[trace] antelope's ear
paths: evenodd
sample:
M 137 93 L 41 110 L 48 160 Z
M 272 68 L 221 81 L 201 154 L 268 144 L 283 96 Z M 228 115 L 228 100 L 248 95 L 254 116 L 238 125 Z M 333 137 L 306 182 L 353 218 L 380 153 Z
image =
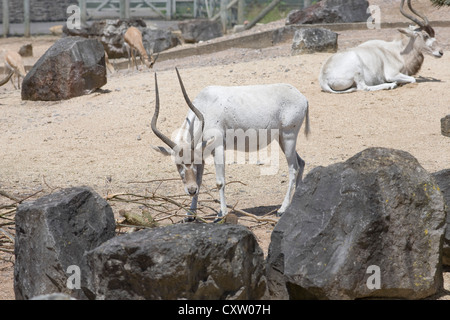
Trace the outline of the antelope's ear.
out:
M 410 27 L 411 28 L 401 28 L 397 29 L 399 32 L 409 37 L 415 37 L 419 34 L 414 30 L 416 29 L 414 29 Z
M 160 146 L 156 146 L 150 145 L 151 148 L 160 153 L 164 155 L 165 156 L 170 156 L 174 154 L 173 150 L 172 149 Z

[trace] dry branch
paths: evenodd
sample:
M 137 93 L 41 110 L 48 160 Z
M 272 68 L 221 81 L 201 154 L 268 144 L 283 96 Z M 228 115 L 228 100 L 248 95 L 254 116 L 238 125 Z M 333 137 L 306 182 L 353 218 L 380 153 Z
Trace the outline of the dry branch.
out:
M 14 226 L 15 224 L 15 213 L 19 204 L 35 196 L 39 193 L 43 191 L 43 189 L 38 190 L 38 191 L 26 196 L 20 198 L 12 195 L 5 191 L 0 190 L 0 196 L 6 198 L 13 202 L 11 203 L 0 206 L 0 239 L 5 239 L 0 242 L 0 252 L 2 252 L 10 254 L 14 254 L 14 250 L 10 248 L 13 243 L 14 245 L 14 236 L 4 229 L 3 227 Z
M 196 212 L 190 211 L 189 206 L 191 204 L 185 202 L 189 199 L 187 195 L 163 195 L 155 193 L 159 190 L 162 183 L 169 181 L 178 181 L 180 178 L 169 178 L 167 179 L 157 179 L 145 181 L 131 181 L 128 183 L 152 183 L 159 182 L 158 187 L 154 191 L 144 195 L 133 193 L 119 193 L 107 195 L 105 199 L 108 201 L 121 202 L 129 204 L 134 204 L 142 206 L 152 210 L 153 217 L 151 218 L 156 222 L 160 222 L 165 220 L 169 220 L 173 223 L 172 218 L 177 217 L 185 217 L 186 213 L 194 216 L 200 221 L 208 223 L 208 221 L 198 215 L 198 212 L 205 213 L 205 208 L 217 213 L 217 211 L 211 207 L 204 204 L 210 202 L 219 203 L 219 200 L 215 199 L 211 193 L 215 188 L 206 191 L 202 194 L 207 194 L 211 199 L 202 200 Z M 260 217 L 240 209 L 236 208 L 237 204 L 234 206 L 228 206 L 233 211 L 253 219 L 258 223 L 276 223 L 278 220 L 265 215 Z M 129 224 L 136 225 L 142 217 L 138 217 L 138 215 L 127 213 L 128 217 L 120 225 Z M 227 184 L 235 183 L 246 184 L 237 180 L 227 182 Z M 180 201 L 183 197 L 188 198 L 184 201 Z M 178 213 L 181 210 L 185 212 L 182 214 Z M 141 225 L 145 226 L 144 220 Z

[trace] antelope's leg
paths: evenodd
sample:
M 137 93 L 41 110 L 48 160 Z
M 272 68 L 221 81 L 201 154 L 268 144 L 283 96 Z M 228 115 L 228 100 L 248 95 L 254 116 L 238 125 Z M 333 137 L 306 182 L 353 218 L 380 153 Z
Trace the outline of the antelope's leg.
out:
M 301 181 L 305 164 L 305 163 L 297 153 L 295 147 L 296 149 L 296 138 L 298 132 L 289 132 L 285 133 L 281 132 L 280 139 L 280 146 L 285 154 L 288 165 L 289 177 L 289 183 L 286 195 L 280 208 L 278 211 L 278 215 L 282 215 L 290 204 L 292 197 L 294 191 L 296 186 Z
M 216 147 L 214 151 L 214 159 L 216 174 L 216 184 L 219 192 L 220 200 L 220 211 L 218 215 L 219 219 L 223 217 L 227 214 L 227 210 L 225 194 L 225 157 L 224 148 L 223 144 Z
M 197 181 L 198 190 L 200 190 L 204 168 L 204 164 L 200 165 L 199 165 L 197 169 Z M 196 213 L 198 201 L 198 192 L 197 195 L 193 196 L 192 199 L 191 203 L 190 210 L 192 213 Z M 187 214 L 188 216 L 192 216 L 192 214 L 188 212 Z
M 402 83 L 415 83 L 416 81 L 417 80 L 413 77 L 400 73 L 396 75 L 387 79 L 387 81 L 391 82 Z

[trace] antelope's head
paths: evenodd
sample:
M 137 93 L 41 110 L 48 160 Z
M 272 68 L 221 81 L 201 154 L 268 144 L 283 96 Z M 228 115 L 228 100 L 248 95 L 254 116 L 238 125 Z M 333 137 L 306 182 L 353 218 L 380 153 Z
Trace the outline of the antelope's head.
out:
M 407 0 L 407 4 L 410 10 L 416 17 L 406 13 L 404 10 L 404 4 L 405 0 L 401 0 L 400 9 L 401 14 L 412 21 L 417 24 L 418 28 L 412 27 L 403 29 L 399 29 L 399 31 L 414 40 L 412 43 L 415 49 L 420 52 L 439 58 L 443 57 L 443 49 L 439 45 L 435 37 L 435 32 L 429 23 L 428 18 L 424 15 L 418 12 L 413 8 L 411 4 L 411 0 Z
M 155 75 L 155 88 L 156 100 L 155 111 L 152 119 L 151 126 L 153 132 L 168 146 L 152 146 L 153 149 L 166 156 L 173 156 L 179 173 L 184 185 L 186 193 L 192 196 L 198 195 L 199 190 L 199 186 L 201 182 L 201 170 L 199 166 L 204 166 L 203 150 L 213 142 L 214 138 L 204 142 L 201 139 L 204 128 L 204 115 L 193 105 L 186 92 L 177 68 L 176 70 L 183 95 L 188 106 L 194 113 L 201 124 L 201 131 L 199 130 L 197 134 L 193 134 L 191 139 L 184 138 L 192 135 L 183 135 L 175 142 L 169 138 L 157 129 L 156 125 L 159 114 L 159 109 L 160 105 L 159 98 L 159 93 L 156 72 Z M 193 124 L 186 122 L 182 129 L 187 133 L 193 132 Z M 188 126 L 192 126 L 192 131 Z
M 149 58 L 148 56 L 144 57 L 144 63 L 148 68 L 152 68 L 159 56 L 159 53 L 154 56 L 153 53 L 151 53 Z

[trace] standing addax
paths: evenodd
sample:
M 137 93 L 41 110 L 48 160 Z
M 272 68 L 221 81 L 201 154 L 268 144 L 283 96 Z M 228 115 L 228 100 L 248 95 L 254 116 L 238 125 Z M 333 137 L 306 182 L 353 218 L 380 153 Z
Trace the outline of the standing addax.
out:
M 411 5 L 411 0 L 407 0 L 408 7 L 415 16 L 408 14 L 404 11 L 404 0 L 401 0 L 400 11 L 403 15 L 418 25 L 418 27 L 411 27 L 397 30 L 402 34 L 399 39 L 389 42 L 378 40 L 368 41 L 354 48 L 332 55 L 323 65 L 318 78 L 323 91 L 334 93 L 345 93 L 360 90 L 372 91 L 396 88 L 398 84 L 417 82 L 413 76 L 419 71 L 423 63 L 425 54 L 439 58 L 443 56 L 443 51 L 435 39 L 435 33 L 426 16 L 417 12 Z
M 158 87 L 156 73 L 155 80 L 156 104 L 151 126 L 154 132 L 168 147 L 152 147 L 162 154 L 175 156 L 175 160 L 178 171 L 184 184 L 185 190 L 192 198 L 190 212 L 196 212 L 199 190 L 201 185 L 206 156 L 210 153 L 214 158 L 216 173 L 216 182 L 220 197 L 220 211 L 217 219 L 223 218 L 227 213 L 227 207 L 225 197 L 225 149 L 230 146 L 228 142 L 238 138 L 242 134 L 250 136 L 252 132 L 258 134 L 258 138 L 254 140 L 238 151 L 256 151 L 267 146 L 278 137 L 280 146 L 285 155 L 288 164 L 289 176 L 289 186 L 284 200 L 278 213 L 282 214 L 290 203 L 294 189 L 301 182 L 305 163 L 296 151 L 296 145 L 298 133 L 305 118 L 305 132 L 307 136 L 310 130 L 308 101 L 297 89 L 288 84 L 281 84 L 242 86 L 209 86 L 202 90 L 193 102 L 189 99 L 178 71 L 176 69 L 183 96 L 190 109 L 175 139 L 172 140 L 160 132 L 156 126 L 160 107 Z M 192 220 L 192 216 L 188 213 L 188 220 Z M 233 142 L 233 148 L 238 148 Z

